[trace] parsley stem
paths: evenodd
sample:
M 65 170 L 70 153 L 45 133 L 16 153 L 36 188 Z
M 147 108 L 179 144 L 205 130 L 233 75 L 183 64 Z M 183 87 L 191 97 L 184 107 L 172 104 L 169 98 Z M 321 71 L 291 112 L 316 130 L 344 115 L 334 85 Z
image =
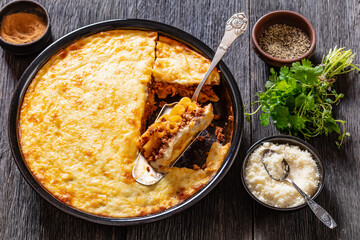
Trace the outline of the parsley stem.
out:
M 255 114 L 259 111 L 262 106 L 263 105 L 259 105 L 258 107 L 254 112 L 250 113 L 245 113 L 247 112 L 243 113 L 246 115 L 244 116 L 250 116 Z

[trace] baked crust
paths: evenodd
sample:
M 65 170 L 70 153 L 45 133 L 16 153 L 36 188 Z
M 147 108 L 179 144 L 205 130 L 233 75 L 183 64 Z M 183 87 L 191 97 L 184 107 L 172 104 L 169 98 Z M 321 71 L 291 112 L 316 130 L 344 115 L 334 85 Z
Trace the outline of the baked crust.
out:
M 155 57 L 156 32 L 129 30 L 115 30 L 100 33 L 79 39 L 53 56 L 38 72 L 28 88 L 21 106 L 19 124 L 19 140 L 23 156 L 30 170 L 39 183 L 60 200 L 73 207 L 94 214 L 112 217 L 131 217 L 147 215 L 167 209 L 183 201 L 195 193 L 208 182 L 220 166 L 227 152 L 229 145 L 222 146 L 216 142 L 212 148 L 214 153 L 208 155 L 208 168 L 197 170 L 176 167 L 154 186 L 145 186 L 137 183 L 132 177 L 131 173 L 138 150 L 136 142 L 140 136 L 148 97 L 148 86 L 151 82 Z
M 180 91 L 181 96 L 186 97 L 190 97 L 192 96 L 185 93 L 192 94 L 197 85 L 200 83 L 204 76 L 210 65 L 211 61 L 185 45 L 175 40 L 160 35 L 156 47 L 156 58 L 153 71 L 154 81 L 158 83 L 163 83 L 169 85 L 174 85 L 178 87 L 174 88 L 167 88 L 167 90 L 171 90 L 172 92 L 162 90 L 162 88 L 157 88 L 156 92 L 160 98 L 164 98 L 168 95 L 171 95 L 179 93 L 176 89 L 179 89 L 179 85 L 183 89 L 189 88 L 189 91 Z M 210 75 L 205 84 L 206 86 L 220 85 L 220 75 L 217 69 L 215 68 Z M 201 97 L 202 102 L 210 100 L 213 101 L 219 101 L 217 96 L 212 90 L 209 94 L 203 94 L 202 99 Z

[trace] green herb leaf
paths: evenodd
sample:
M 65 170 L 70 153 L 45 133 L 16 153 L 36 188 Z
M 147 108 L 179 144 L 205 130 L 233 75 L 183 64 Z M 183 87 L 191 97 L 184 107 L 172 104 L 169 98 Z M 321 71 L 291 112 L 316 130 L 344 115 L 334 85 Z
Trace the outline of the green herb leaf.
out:
M 274 86 L 274 82 L 269 80 L 270 81 L 266 81 L 265 85 L 266 89 L 268 89 Z
M 303 117 L 301 117 L 297 114 L 293 116 L 288 117 L 291 124 L 291 127 L 297 131 L 301 131 L 301 129 L 305 128 L 305 122 L 306 122 Z
M 271 114 L 271 116 L 276 127 L 281 130 L 286 129 L 288 126 L 289 128 L 289 112 L 287 107 L 284 107 L 280 105 L 277 105 L 274 109 Z
M 270 113 L 268 112 L 264 113 L 262 113 L 259 118 L 260 118 L 260 123 L 261 125 L 266 127 L 267 126 L 269 125 L 270 119 Z
M 295 105 L 298 109 L 299 108 L 304 104 L 306 97 L 307 96 L 303 93 L 299 94 L 295 99 Z
M 323 68 L 319 66 L 315 67 L 312 67 L 312 63 L 308 60 L 302 60 L 302 66 L 299 62 L 293 63 L 291 70 L 294 74 L 294 78 L 301 82 L 305 84 L 314 84 L 319 81 L 317 77 L 321 75 L 323 70 Z
M 327 128 L 329 133 L 332 133 L 330 132 L 334 131 L 339 134 L 341 134 L 340 129 L 334 118 L 330 117 L 332 118 L 327 118 L 325 122 L 324 121 L 324 126 Z
M 316 106 L 315 103 L 314 97 L 311 95 L 307 96 L 306 95 L 304 102 L 304 108 L 310 110 L 314 110 Z

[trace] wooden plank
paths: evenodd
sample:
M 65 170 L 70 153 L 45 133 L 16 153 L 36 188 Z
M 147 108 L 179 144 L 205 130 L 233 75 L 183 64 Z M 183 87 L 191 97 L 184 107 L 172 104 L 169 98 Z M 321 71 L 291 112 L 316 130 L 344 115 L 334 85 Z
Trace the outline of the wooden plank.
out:
M 29 234 L 37 236 L 36 230 L 37 226 L 33 227 L 31 222 L 37 217 L 38 208 L 33 207 L 34 211 L 29 212 L 28 209 L 32 205 L 23 204 L 19 204 L 19 202 L 34 202 L 39 199 L 30 187 L 25 182 L 17 168 L 12 158 L 7 138 L 7 113 L 10 101 L 11 94 L 21 73 L 32 60 L 35 56 L 21 57 L 16 57 L 1 51 L 1 58 L 2 60 L 0 66 L 1 75 L 0 86 L 0 126 L 2 130 L 0 132 L 0 212 L 0 236 L 6 236 L 14 238 L 24 237 L 26 233 L 23 231 L 19 231 L 20 227 L 27 230 Z M 23 224 L 16 225 L 19 221 Z
M 337 150 L 334 144 L 335 136 L 317 138 L 309 142 L 320 152 L 323 158 L 325 170 L 325 186 L 317 201 L 321 205 L 331 213 L 339 225 L 335 230 L 328 229 L 320 223 L 308 208 L 289 213 L 283 213 L 270 210 L 255 203 L 254 239 L 276 239 L 280 238 L 295 239 L 358 239 L 360 230 L 359 223 L 359 192 L 354 189 L 359 189 L 359 183 L 357 179 L 359 174 L 359 133 L 359 111 L 358 113 L 359 100 L 357 96 L 359 89 L 358 75 L 350 74 L 345 78 L 340 78 L 335 88 L 346 95 L 344 101 L 335 109 L 334 113 L 337 118 L 348 120 L 347 129 L 352 133 L 352 137 L 346 140 L 344 147 L 341 151 Z M 351 47 L 355 52 L 360 52 L 359 43 L 359 1 L 346 1 L 342 2 L 328 1 L 251 1 L 250 5 L 252 16 L 251 21 L 252 25 L 263 15 L 268 12 L 280 9 L 292 10 L 301 13 L 311 21 L 316 29 L 318 38 L 316 52 L 312 60 L 317 63 L 321 62 L 321 57 L 334 45 Z M 251 82 L 255 84 L 251 87 L 253 91 L 263 90 L 265 81 L 269 74 L 269 68 L 251 52 Z M 267 128 L 261 127 L 256 116 L 252 127 L 254 141 L 279 132 L 272 125 Z M 360 63 L 358 54 L 356 60 Z
M 1 59 L 0 64 L 0 162 L 0 239 L 139 239 L 152 237 L 162 239 L 279 239 L 283 238 L 296 239 L 359 239 L 360 235 L 359 208 L 360 209 L 359 183 L 358 179 L 360 170 L 359 125 L 360 114 L 358 110 L 360 99 L 356 97 L 360 92 L 359 75 L 354 73 L 340 79 L 335 87 L 346 96 L 334 113 L 338 118 L 347 120 L 347 129 L 352 135 L 345 143 L 344 148 L 339 151 L 334 149 L 335 136 L 317 138 L 310 142 L 323 155 L 326 174 L 325 187 L 317 201 L 331 213 L 339 224 L 338 228 L 332 231 L 326 228 L 314 217 L 309 209 L 305 209 L 290 213 L 281 213 L 269 210 L 253 202 L 243 188 L 240 178 L 240 169 L 242 160 L 250 144 L 263 137 L 279 132 L 272 126 L 267 128 L 261 127 L 255 116 L 252 123 L 245 123 L 242 146 L 240 153 L 229 173 L 213 191 L 197 204 L 186 211 L 164 220 L 149 224 L 130 227 L 110 227 L 91 223 L 69 216 L 52 206 L 35 193 L 23 179 L 12 158 L 7 139 L 7 114 L 11 93 L 22 73 L 35 56 L 17 57 L 0 50 Z M 323 53 L 335 45 L 349 47 L 358 53 L 356 60 L 360 63 L 360 0 L 332 1 L 282 1 L 274 2 L 261 0 L 221 1 L 145 1 L 117 0 L 98 1 L 94 0 L 62 1 L 42 0 L 38 1 L 47 8 L 51 17 L 53 38 L 57 39 L 72 30 L 91 23 L 114 18 L 144 18 L 163 22 L 180 28 L 196 36 L 215 50 L 223 33 L 224 22 L 235 12 L 244 11 L 250 16 L 251 28 L 258 18 L 267 12 L 279 9 L 287 9 L 297 11 L 310 19 L 317 31 L 318 37 L 316 53 L 312 60 L 319 62 Z M 249 111 L 250 100 L 255 100 L 255 92 L 264 89 L 264 83 L 268 76 L 269 68 L 257 58 L 250 48 L 249 31 L 235 43 L 224 60 L 229 67 L 238 83 L 245 105 Z M 0 1 L 1 7 L 10 0 Z
M 2 73 L 0 77 L 0 110 L 1 114 L 0 121 L 1 130 L 0 151 L 0 239 L 113 239 L 125 239 L 126 228 L 104 226 L 77 219 L 62 212 L 48 203 L 35 193 L 25 181 L 18 170 L 12 158 L 8 144 L 7 135 L 7 112 L 11 94 L 20 76 L 36 55 L 25 57 L 19 57 L 8 54 L 1 50 L 1 56 L 0 69 Z M 71 1 L 57 1 L 43 0 L 39 1 L 49 12 L 51 19 L 53 39 L 56 39 L 78 28 L 88 24 L 108 19 L 123 18 L 135 18 L 134 11 L 137 3 L 130 0 L 120 3 L 116 1 L 98 1 L 94 0 L 90 1 L 85 0 Z M 0 6 L 4 5 L 6 1 L 1 1 Z
M 182 213 L 161 221 L 144 225 L 129 227 L 127 233 L 127 239 L 145 239 L 149 238 L 158 239 L 238 239 L 241 235 L 241 239 L 252 239 L 252 225 L 251 202 L 241 184 L 240 171 L 241 161 L 250 142 L 249 137 L 250 133 L 249 128 L 245 128 L 241 151 L 233 166 L 227 175 L 212 192 L 194 206 Z M 147 2 L 139 2 L 137 17 L 161 21 L 187 31 L 200 39 L 215 50 L 223 35 L 226 20 L 234 13 L 243 11 L 248 12 L 247 1 L 240 1 L 236 3 L 232 1 L 169 1 Z M 247 106 L 250 101 L 250 88 L 248 63 L 249 41 L 249 30 L 234 43 L 224 60 L 232 72 L 239 85 L 244 102 Z

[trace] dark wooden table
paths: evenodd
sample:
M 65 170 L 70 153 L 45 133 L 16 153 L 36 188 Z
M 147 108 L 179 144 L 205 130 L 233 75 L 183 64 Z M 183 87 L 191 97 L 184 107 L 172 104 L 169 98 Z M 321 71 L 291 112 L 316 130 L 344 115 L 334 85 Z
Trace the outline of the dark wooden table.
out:
M 167 219 L 149 224 L 127 227 L 113 227 L 99 225 L 72 217 L 55 208 L 35 193 L 22 177 L 13 160 L 7 138 L 7 115 L 11 95 L 20 76 L 36 55 L 21 57 L 8 54 L 1 49 L 0 54 L 0 178 L 0 239 L 200 239 L 360 239 L 360 147 L 359 143 L 360 135 L 359 123 L 360 119 L 360 89 L 359 74 L 352 73 L 340 79 L 334 86 L 346 95 L 340 106 L 335 108 L 335 117 L 347 120 L 347 130 L 353 135 L 345 141 L 343 150 L 336 150 L 334 143 L 337 136 L 319 137 L 309 142 L 322 154 L 326 173 L 325 186 L 317 201 L 332 214 L 339 226 L 334 230 L 329 230 L 320 223 L 308 208 L 296 212 L 282 213 L 267 209 L 254 202 L 245 191 L 240 181 L 240 166 L 245 153 L 252 143 L 263 137 L 278 133 L 274 126 L 261 127 L 256 115 L 251 123 L 245 123 L 241 149 L 231 170 L 218 186 L 202 200 L 188 210 Z M 317 49 L 312 61 L 319 62 L 323 54 L 335 45 L 347 47 L 358 53 L 355 61 L 360 63 L 360 0 L 328 1 L 271 1 L 265 0 L 177 1 L 173 0 L 155 1 L 132 0 L 114 1 L 78 0 L 68 1 L 40 0 L 41 4 L 47 8 L 51 17 L 52 33 L 55 40 L 75 29 L 99 21 L 120 18 L 138 18 L 155 20 L 175 26 L 194 35 L 214 49 L 218 45 L 224 30 L 224 23 L 233 13 L 244 11 L 250 20 L 250 29 L 261 16 L 273 10 L 286 9 L 301 13 L 311 21 L 317 32 Z M 229 67 L 238 83 L 246 109 L 249 110 L 251 101 L 255 100 L 255 93 L 263 88 L 270 69 L 251 51 L 249 29 L 240 39 L 236 41 L 224 60 Z M 0 5 L 4 5 L 8 0 L 1 0 Z

